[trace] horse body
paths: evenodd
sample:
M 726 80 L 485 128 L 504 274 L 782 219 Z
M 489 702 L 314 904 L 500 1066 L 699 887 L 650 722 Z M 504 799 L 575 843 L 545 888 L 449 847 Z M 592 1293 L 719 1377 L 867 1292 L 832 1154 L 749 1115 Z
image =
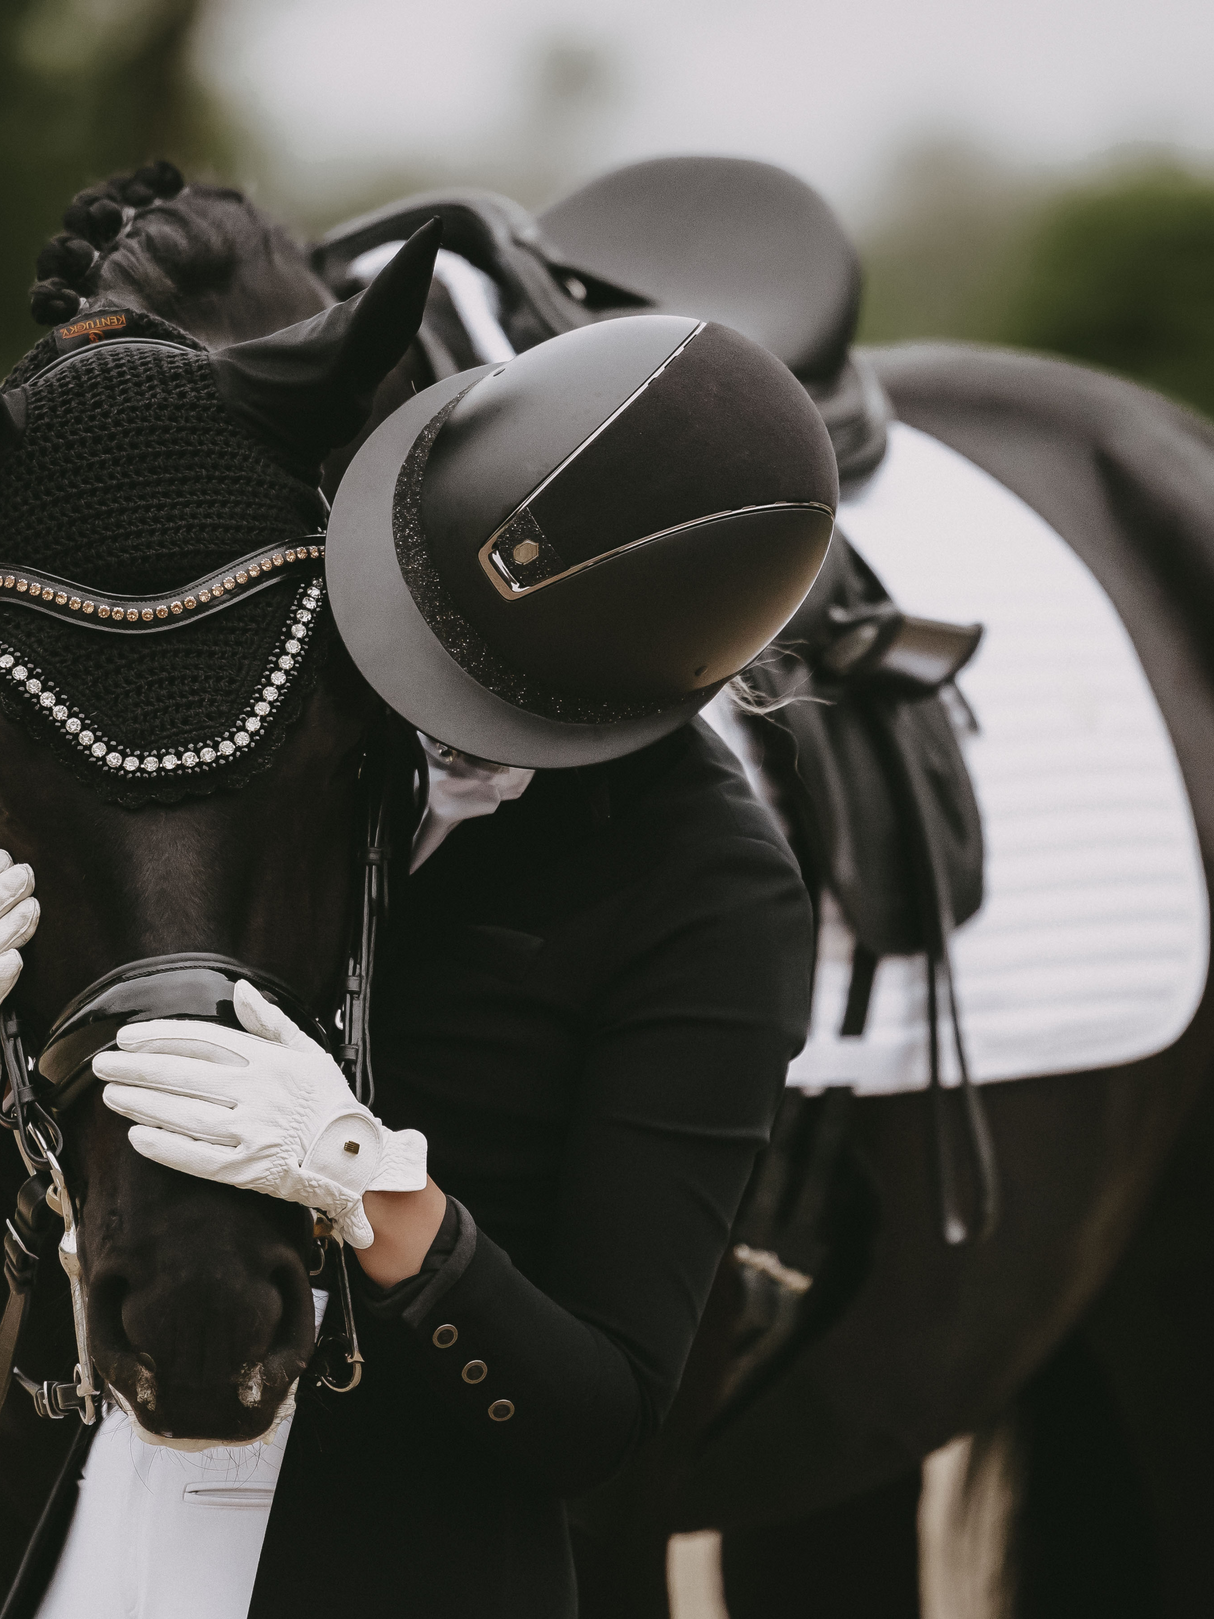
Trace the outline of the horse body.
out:
M 590 1615 L 666 1612 L 661 1544 L 667 1531 L 721 1530 L 724 1588 L 732 1619 L 804 1612 L 855 1619 L 919 1613 L 915 1528 L 922 1460 L 961 1433 L 988 1436 L 956 1488 L 950 1525 L 960 1546 L 966 1500 L 984 1484 L 982 1456 L 993 1456 L 1003 1500 L 990 1614 L 1208 1613 L 1214 1589 L 1196 1526 L 1214 1499 L 1208 1421 L 1185 1421 L 1207 1404 L 1195 1372 L 1212 1343 L 1204 1312 L 1188 1301 L 1209 1289 L 1208 1123 L 1214 1008 L 1208 972 L 1199 1000 L 1180 1036 L 1119 1065 L 1008 1078 L 979 1087 L 1004 1188 L 999 1223 L 984 1244 L 950 1247 L 940 1240 L 933 1099 L 921 1089 L 855 1098 L 820 1217 L 821 1261 L 791 1337 L 741 1392 L 728 1392 L 747 1295 L 741 1266 L 727 1256 L 668 1428 L 630 1477 L 581 1506 Z M 1214 433 L 1191 415 L 1126 382 L 1035 358 L 936 345 L 873 355 L 898 419 L 958 451 L 1047 521 L 1094 575 L 1127 627 L 1182 771 L 1200 852 L 1201 907 L 1208 904 L 1214 833 L 1208 740 L 1214 715 L 1208 629 L 1214 571 Z M 781 1206 L 785 1220 L 814 1176 L 815 1142 L 833 1130 L 831 1092 L 800 1103 Z M 788 751 L 770 747 L 761 766 L 764 797 L 785 805 L 794 787 Z M 760 752 L 770 720 L 742 713 Z M 800 849 L 811 886 L 825 879 Z M 780 1257 L 783 1234 L 777 1220 L 769 1245 Z M 964 561 L 954 594 L 965 596 Z

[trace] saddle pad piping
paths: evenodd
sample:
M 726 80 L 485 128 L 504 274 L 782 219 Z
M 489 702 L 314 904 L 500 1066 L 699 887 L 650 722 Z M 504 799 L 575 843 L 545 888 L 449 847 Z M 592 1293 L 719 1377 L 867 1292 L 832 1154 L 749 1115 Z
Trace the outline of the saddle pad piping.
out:
M 174 592 L 145 596 L 105 594 L 36 570 L 14 570 L 0 563 L 0 602 L 25 606 L 89 628 L 127 634 L 146 634 L 167 630 L 187 621 L 183 614 L 198 619 L 268 587 L 284 576 L 275 570 L 306 564 L 323 564 L 325 554 L 324 533 L 307 535 L 290 548 L 259 548 Z M 307 571 L 318 573 L 318 565 Z

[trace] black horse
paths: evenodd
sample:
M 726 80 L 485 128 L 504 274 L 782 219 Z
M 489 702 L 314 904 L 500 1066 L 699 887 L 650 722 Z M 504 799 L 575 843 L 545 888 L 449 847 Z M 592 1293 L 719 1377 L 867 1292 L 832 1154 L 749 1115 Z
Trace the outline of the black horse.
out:
M 939 1239 L 932 1189 L 936 1119 L 924 1093 L 857 1099 L 832 1184 L 829 1240 L 821 1250 L 824 1289 L 842 1281 L 844 1298 L 804 1312 L 800 1341 L 748 1401 L 671 1439 L 651 1478 L 674 1525 L 722 1527 L 724 1584 L 730 1614 L 917 1615 L 921 1581 L 916 1532 L 921 1460 L 956 1435 L 979 1431 L 944 1520 L 956 1538 L 935 1559 L 965 1564 L 965 1538 L 997 1462 L 997 1544 L 985 1548 L 989 1590 L 963 1584 L 957 1612 L 1048 1616 L 1209 1613 L 1214 1591 L 1202 1527 L 1214 1502 L 1209 1403 L 1201 1368 L 1209 1357 L 1210 1199 L 1212 1006 L 1208 984 L 1189 1026 L 1165 1051 L 1116 1067 L 983 1086 L 982 1095 L 1004 1194 L 1000 1221 L 985 1244 L 950 1248 Z M 1125 382 L 1041 358 L 926 345 L 871 355 L 899 420 L 958 450 L 1049 521 L 1103 585 L 1132 637 L 1183 769 L 1208 881 L 1214 834 L 1208 743 L 1213 715 L 1209 629 L 1214 601 L 1214 431 L 1188 413 Z M 819 1099 L 801 1129 L 821 1133 L 832 1102 Z

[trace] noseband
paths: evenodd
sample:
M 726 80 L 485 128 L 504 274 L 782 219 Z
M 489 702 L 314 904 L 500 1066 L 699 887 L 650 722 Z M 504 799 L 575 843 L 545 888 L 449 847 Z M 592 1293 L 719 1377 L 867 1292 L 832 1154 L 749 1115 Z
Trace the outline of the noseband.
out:
M 10 1006 L 0 1007 L 0 1050 L 5 1084 L 0 1124 L 12 1130 L 29 1174 L 7 1226 L 4 1269 L 10 1295 L 0 1323 L 0 1408 L 14 1379 L 31 1395 L 39 1416 L 58 1419 L 75 1410 L 85 1425 L 95 1424 L 100 1393 L 89 1344 L 86 1288 L 77 1246 L 81 1207 L 65 1173 L 63 1123 L 68 1112 L 93 1083 L 92 1058 L 114 1046 L 123 1025 L 161 1018 L 183 1018 L 241 1027 L 232 1002 L 236 982 L 246 979 L 340 1062 L 355 1095 L 363 1103 L 375 1099 L 369 1052 L 370 995 L 378 925 L 387 915 L 388 820 L 392 749 L 410 758 L 420 790 L 413 795 L 415 816 L 424 808 L 425 774 L 415 736 L 387 713 L 364 759 L 362 774 L 366 813 L 359 914 L 352 929 L 336 1044 L 289 985 L 271 975 L 219 954 L 178 954 L 133 961 L 108 973 L 78 995 L 58 1017 L 35 1064 L 25 1054 L 19 1022 Z M 70 1284 L 78 1358 L 72 1381 L 35 1383 L 14 1362 L 31 1311 L 34 1284 L 53 1231 L 52 1215 L 64 1222 L 58 1253 Z M 323 1216 L 316 1218 L 313 1277 L 329 1269 L 341 1303 L 342 1327 L 319 1338 L 309 1374 L 337 1393 L 357 1387 L 362 1367 L 343 1248 L 329 1245 L 332 1230 Z M 166 613 L 140 606 L 138 618 L 124 605 L 122 618 L 131 630 L 170 629 L 190 618 L 168 597 Z M 38 588 L 38 606 L 95 626 L 97 617 L 75 618 L 76 601 L 55 602 L 52 582 Z M 231 600 L 226 582 L 211 594 L 211 611 Z M 26 575 L 26 591 L 9 599 L 34 606 Z M 0 571 L 0 601 L 8 583 Z M 309 547 L 308 563 L 317 558 L 317 548 Z

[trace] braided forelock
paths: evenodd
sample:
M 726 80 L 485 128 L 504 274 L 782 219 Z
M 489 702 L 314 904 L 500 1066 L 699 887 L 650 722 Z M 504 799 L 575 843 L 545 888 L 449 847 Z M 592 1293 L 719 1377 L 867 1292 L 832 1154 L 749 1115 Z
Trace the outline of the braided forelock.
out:
M 46 325 L 60 324 L 86 307 L 91 311 L 111 307 L 140 310 L 170 321 L 212 347 L 256 337 L 319 312 L 334 300 L 325 285 L 314 275 L 301 248 L 235 189 L 198 184 L 185 186 L 173 165 L 161 161 L 81 192 L 65 212 L 65 231 L 44 248 L 37 265 L 39 280 L 30 293 L 33 317 Z

